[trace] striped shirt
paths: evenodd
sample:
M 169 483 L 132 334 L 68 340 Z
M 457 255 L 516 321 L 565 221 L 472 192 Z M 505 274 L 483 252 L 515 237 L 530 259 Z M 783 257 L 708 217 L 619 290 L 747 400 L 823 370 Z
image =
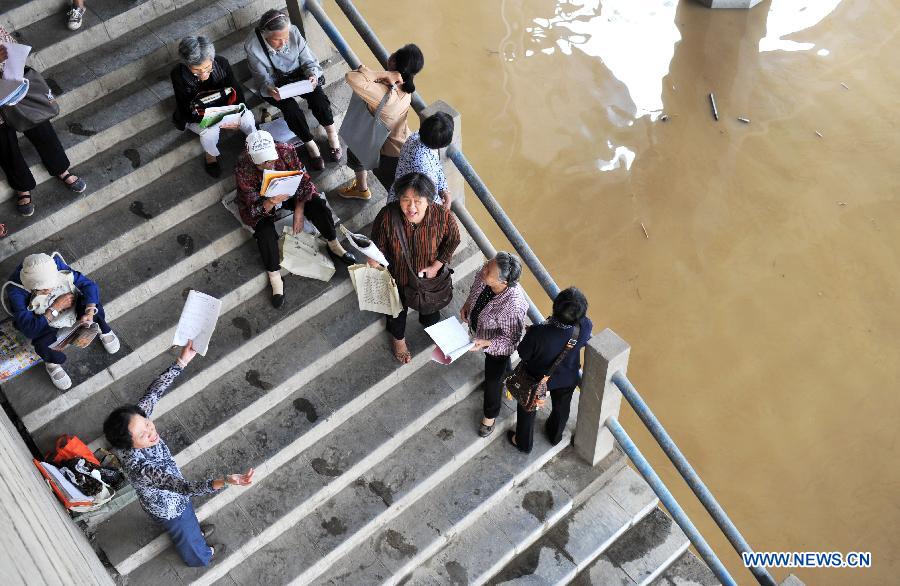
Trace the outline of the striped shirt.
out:
M 482 309 L 478 317 L 475 338 L 491 341 L 491 344 L 483 351 L 493 356 L 510 356 L 515 350 L 523 334 L 525 317 L 528 307 L 528 303 L 520 285 L 516 284 L 493 297 Z M 488 286 L 484 283 L 480 270 L 476 275 L 464 308 L 469 309 L 473 308 L 481 293 Z
M 423 220 L 417 226 L 410 223 L 400 211 L 399 202 L 391 202 L 380 210 L 373 223 L 371 239 L 384 254 L 389 263 L 389 271 L 400 289 L 409 283 L 409 272 L 399 239 L 395 235 L 393 216 L 394 212 L 402 217 L 402 224 L 411 256 L 411 263 L 417 273 L 423 270 L 434 262 L 439 261 L 449 267 L 450 261 L 461 239 L 458 225 L 454 217 L 449 211 L 434 203 L 429 203 Z

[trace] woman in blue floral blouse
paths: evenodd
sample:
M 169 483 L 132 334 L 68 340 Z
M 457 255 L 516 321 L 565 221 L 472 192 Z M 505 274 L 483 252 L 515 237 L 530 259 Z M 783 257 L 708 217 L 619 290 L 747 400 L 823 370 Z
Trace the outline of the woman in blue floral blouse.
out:
M 252 468 L 245 474 L 232 474 L 221 478 L 190 482 L 184 478 L 164 440 L 159 435 L 150 417 L 155 406 L 197 353 L 189 341 L 174 364 L 161 374 L 150 386 L 147 392 L 137 405 L 128 405 L 115 409 L 104 422 L 104 432 L 108 441 L 116 450 L 126 476 L 134 487 L 142 508 L 166 529 L 180 555 L 187 565 L 193 567 L 209 565 L 214 555 L 220 559 L 226 547 L 220 544 L 208 545 L 206 541 L 214 529 L 211 524 L 201 528 L 189 497 L 219 492 L 229 485 L 250 485 L 254 472 Z

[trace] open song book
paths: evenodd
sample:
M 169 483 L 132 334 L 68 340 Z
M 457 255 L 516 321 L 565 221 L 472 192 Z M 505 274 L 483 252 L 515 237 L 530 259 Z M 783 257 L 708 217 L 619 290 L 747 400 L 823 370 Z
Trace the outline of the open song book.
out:
M 467 328 L 454 315 L 434 325 L 424 329 L 437 345 L 432 354 L 432 360 L 446 365 L 453 362 L 462 356 L 474 346 L 474 342 L 470 338 Z

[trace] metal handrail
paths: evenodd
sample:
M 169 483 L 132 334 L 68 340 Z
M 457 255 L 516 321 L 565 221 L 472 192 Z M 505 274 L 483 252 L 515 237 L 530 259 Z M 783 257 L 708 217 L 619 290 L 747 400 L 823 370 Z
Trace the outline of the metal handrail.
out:
M 609 417 L 604 423 L 640 473 L 651 487 L 670 514 L 675 522 L 679 525 L 698 552 L 722 584 L 726 586 L 733 586 L 737 584 L 676 500 L 672 494 L 633 441 L 615 417 Z
M 626 398 L 734 547 L 739 553 L 752 552 L 748 544 L 634 388 L 623 374 L 617 373 L 611 378 Z M 727 586 L 736 583 L 632 440 L 614 417 L 610 417 L 604 423 L 666 507 L 720 581 Z M 525 264 L 551 299 L 555 298 L 560 289 L 493 195 L 478 175 L 461 150 L 451 146 L 446 153 L 498 226 L 522 258 Z M 360 65 L 360 61 L 316 0 L 295 0 L 314 17 L 350 67 L 355 69 Z M 350 0 L 335 0 L 357 32 L 381 64 L 386 67 L 389 54 L 371 28 Z M 453 209 L 484 254 L 492 258 L 497 251 L 463 205 L 454 202 Z M 762 586 L 775 586 L 775 581 L 764 567 L 750 567 L 751 571 Z M 419 114 L 427 105 L 417 92 L 412 95 L 412 106 Z M 543 321 L 543 317 L 529 298 L 529 318 L 535 322 Z
M 678 471 L 734 548 L 739 554 L 752 553 L 753 550 L 683 454 L 627 377 L 620 371 L 612 375 L 611 380 L 629 403 Z M 775 586 L 776 582 L 764 567 L 754 566 L 749 568 L 759 583 L 765 586 Z

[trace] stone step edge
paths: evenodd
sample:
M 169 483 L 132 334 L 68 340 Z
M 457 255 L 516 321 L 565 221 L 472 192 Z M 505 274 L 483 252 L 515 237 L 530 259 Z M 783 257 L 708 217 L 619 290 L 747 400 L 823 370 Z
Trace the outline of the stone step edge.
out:
M 683 535 L 681 528 L 674 524 L 678 531 L 682 533 L 683 537 L 683 542 L 673 551 L 671 555 L 660 564 L 649 576 L 639 583 L 639 586 L 649 586 L 654 582 L 674 564 L 684 553 L 689 551 L 691 544 L 687 537 Z M 661 509 L 664 514 L 668 515 L 667 512 Z
M 64 19 L 64 13 L 61 4 L 56 0 L 30 0 L 6 11 L 0 18 L 0 24 L 8 31 L 16 31 L 56 13 L 60 14 L 60 23 Z
M 107 367 L 53 400 L 21 417 L 23 423 L 28 430 L 35 430 L 48 424 L 61 413 L 74 407 L 105 388 L 115 380 L 122 378 L 157 356 L 170 346 L 169 342 L 174 334 L 175 325 L 133 350 L 130 354 Z M 259 275 L 250 279 L 242 285 L 223 296 L 221 314 L 226 313 L 250 297 L 265 289 L 268 285 L 268 279 L 262 270 Z M 363 222 L 359 219 L 367 215 L 366 211 L 369 206 L 365 206 L 354 216 L 341 222 L 351 231 L 357 231 L 370 222 Z M 243 231 L 243 228 L 237 227 L 235 231 Z M 282 269 L 282 274 L 288 273 Z
M 170 0 L 149 0 L 132 7 L 106 20 L 102 20 L 95 25 L 83 28 L 78 31 L 34 52 L 31 57 L 35 65 L 41 70 L 49 69 L 67 60 L 73 55 L 79 55 L 98 48 L 109 42 L 113 42 L 133 29 L 140 26 L 146 26 L 167 15 L 172 9 Z M 213 2 L 209 5 L 217 4 L 227 12 L 223 17 L 205 25 L 206 26 L 223 20 L 227 22 L 231 31 L 238 30 L 253 23 L 264 10 L 258 10 L 259 0 L 248 0 L 247 4 L 233 9 L 228 8 L 227 3 Z M 176 11 L 192 5 L 193 1 L 176 2 Z
M 382 460 L 429 422 L 467 396 L 477 387 L 484 375 L 478 370 L 468 381 L 445 399 L 429 408 L 426 413 L 410 423 L 406 428 L 341 475 L 339 488 L 322 493 L 338 480 L 331 483 L 251 540 L 258 540 L 254 551 L 262 547 L 296 522 L 283 527 L 282 520 L 293 515 L 299 514 L 297 521 L 349 485 L 359 476 Z M 391 389 L 430 362 L 431 346 L 418 352 L 412 361 L 376 383 L 351 402 L 332 413 L 324 423 L 311 429 L 280 450 L 256 468 L 255 482 L 259 483 L 285 463 L 291 460 L 328 435 L 335 429 L 348 421 Z M 265 414 L 268 409 L 259 410 L 268 402 L 277 403 L 285 399 L 302 386 L 302 381 L 314 378 L 339 365 L 336 360 L 327 360 L 339 354 L 342 359 L 385 330 L 379 320 L 299 372 L 208 434 L 224 435 L 223 439 L 232 434 L 234 427 L 227 424 L 250 417 L 247 422 Z M 169 544 L 168 536 L 162 534 L 124 560 L 114 565 L 121 575 L 127 575 L 166 549 Z M 242 491 L 225 491 L 209 500 L 197 510 L 197 516 L 202 521 L 237 499 Z M 465 274 L 473 273 L 482 263 L 469 261 L 479 255 L 473 255 L 466 263 Z M 190 450 L 193 444 L 174 457 L 179 466 L 185 465 L 178 458 Z M 233 554 L 217 563 L 216 568 L 227 566 Z M 277 400 L 267 400 L 273 393 L 278 393 Z M 272 533 L 274 527 L 282 527 L 277 533 Z M 182 459 L 190 462 L 196 455 Z M 264 535 L 271 536 L 267 541 L 262 541 Z M 363 466 L 374 457 L 376 461 Z M 326 363 L 326 369 L 319 363 Z M 244 544 L 239 551 L 246 549 Z

